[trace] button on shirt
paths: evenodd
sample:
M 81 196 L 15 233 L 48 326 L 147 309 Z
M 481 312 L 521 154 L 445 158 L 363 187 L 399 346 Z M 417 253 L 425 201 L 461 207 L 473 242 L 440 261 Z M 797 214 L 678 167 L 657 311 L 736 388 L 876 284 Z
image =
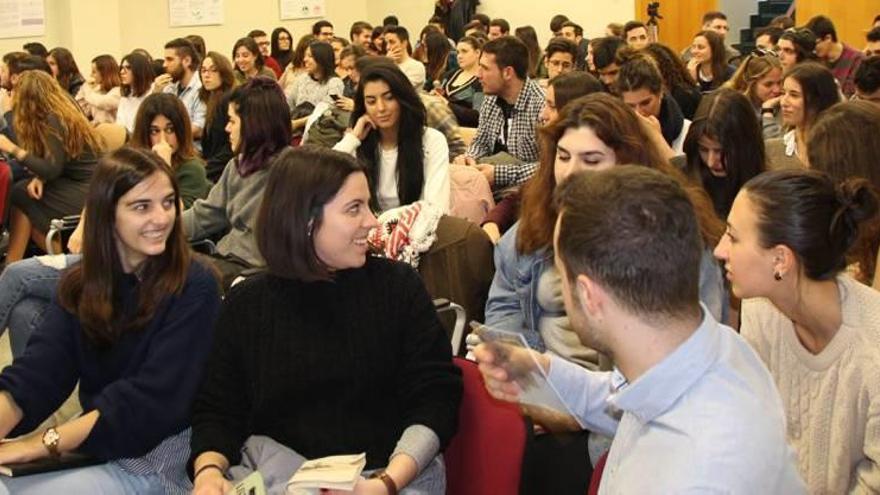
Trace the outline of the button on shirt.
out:
M 631 383 L 619 372 L 591 372 L 557 357 L 551 357 L 550 379 L 584 428 L 614 436 L 600 486 L 600 494 L 728 493 L 733 494 L 802 494 L 805 488 L 796 468 L 794 454 L 786 442 L 784 414 L 780 398 L 770 375 L 758 357 L 743 339 L 729 328 L 720 324 L 703 308 L 703 320 L 697 330 L 669 356 Z
M 533 80 L 527 78 L 510 112 L 510 118 L 506 119 L 497 96 L 493 95 L 485 98 L 479 109 L 480 116 L 477 133 L 467 153 L 476 159 L 492 155 L 498 143 L 502 143 L 506 151 L 525 163 L 521 164 L 503 164 L 495 166 L 494 179 L 496 189 L 518 183 L 532 175 L 537 168 L 538 150 L 536 135 L 536 128 L 545 97 L 544 90 Z
M 202 85 L 198 74 L 193 74 L 188 85 L 182 88 L 180 80 L 169 84 L 163 88 L 163 92 L 176 95 L 181 100 L 189 115 L 192 125 L 204 129 L 206 116 L 206 104 L 199 99 L 199 91 Z

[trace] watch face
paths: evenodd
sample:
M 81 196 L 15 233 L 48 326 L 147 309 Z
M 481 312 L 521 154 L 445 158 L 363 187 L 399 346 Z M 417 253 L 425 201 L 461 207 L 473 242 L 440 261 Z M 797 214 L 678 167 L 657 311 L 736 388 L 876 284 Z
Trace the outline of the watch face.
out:
M 49 428 L 43 435 L 42 441 L 46 445 L 53 445 L 57 444 L 60 439 L 60 435 L 58 433 L 54 428 Z

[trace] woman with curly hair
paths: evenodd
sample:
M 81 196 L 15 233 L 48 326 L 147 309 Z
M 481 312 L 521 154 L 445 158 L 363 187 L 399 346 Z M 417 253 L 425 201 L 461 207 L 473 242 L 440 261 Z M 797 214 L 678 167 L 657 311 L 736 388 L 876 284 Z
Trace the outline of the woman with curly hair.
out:
M 0 150 L 13 156 L 31 172 L 32 178 L 21 180 L 14 185 L 11 195 L 10 228 L 11 232 L 7 262 L 22 259 L 30 237 L 44 250 L 44 241 L 51 219 L 77 214 L 82 210 L 98 152 L 101 148 L 99 137 L 76 104 L 53 77 L 40 71 L 27 71 L 21 74 L 13 99 L 13 119 L 18 145 L 4 136 L 0 136 Z
M 655 61 L 663 79 L 665 88 L 679 105 L 685 118 L 692 121 L 702 97 L 697 84 L 678 55 L 667 46 L 660 43 L 651 43 L 640 51 L 646 53 Z

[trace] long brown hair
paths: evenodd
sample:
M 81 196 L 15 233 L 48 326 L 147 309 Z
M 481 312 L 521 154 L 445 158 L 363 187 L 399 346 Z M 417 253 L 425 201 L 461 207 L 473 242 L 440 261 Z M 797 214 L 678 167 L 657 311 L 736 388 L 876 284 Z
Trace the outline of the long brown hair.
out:
M 712 54 L 709 60 L 713 78 L 710 86 L 714 89 L 726 82 L 724 78 L 728 67 L 726 56 L 726 51 L 723 39 L 718 33 L 709 30 L 705 30 L 697 33 L 693 38 L 702 37 L 706 40 Z
M 235 73 L 231 61 L 223 55 L 217 52 L 210 51 L 203 59 L 200 65 L 200 70 L 205 61 L 210 57 L 221 81 L 221 86 L 215 90 L 210 91 L 203 86 L 199 89 L 199 97 L 201 101 L 206 103 L 206 120 L 205 127 L 210 127 L 216 109 L 223 97 L 229 93 L 236 85 Z
M 65 153 L 71 157 L 77 157 L 84 153 L 97 153 L 101 148 L 99 137 L 76 104 L 52 76 L 41 71 L 26 71 L 21 74 L 13 99 L 13 120 L 16 133 L 20 145 L 29 152 L 44 158 L 49 158 L 51 153 L 48 143 L 49 136 L 54 136 L 62 141 Z M 51 117 L 55 117 L 60 125 L 60 130 L 54 127 Z
M 180 293 L 185 283 L 191 260 L 190 251 L 182 230 L 178 186 L 168 165 L 153 151 L 124 147 L 99 160 L 86 199 L 87 216 L 84 221 L 83 250 L 82 261 L 65 272 L 61 279 L 58 291 L 61 306 L 77 317 L 87 338 L 99 347 L 111 346 L 124 333 L 143 329 L 153 317 L 156 309 L 166 296 Z M 163 253 L 147 258 L 139 269 L 138 300 L 137 308 L 133 315 L 124 315 L 118 301 L 118 289 L 124 274 L 115 238 L 116 209 L 121 196 L 155 173 L 165 174 L 173 187 L 176 216 Z
M 162 115 L 172 123 L 177 141 L 177 148 L 172 155 L 172 167 L 175 171 L 180 165 L 197 157 L 193 142 L 190 118 L 186 109 L 179 98 L 172 94 L 166 93 L 154 93 L 146 97 L 139 107 L 135 118 L 134 127 L 131 137 L 131 143 L 132 147 L 143 149 L 152 149 L 150 134 L 150 128 L 153 121 L 157 116 Z
M 558 212 L 553 204 L 553 193 L 557 186 L 554 173 L 558 141 L 567 130 L 585 126 L 590 128 L 605 145 L 614 150 L 618 164 L 637 164 L 656 169 L 674 178 L 685 188 L 695 208 L 704 243 L 708 246 L 714 246 L 720 238 L 724 228 L 714 211 L 711 201 L 702 187 L 687 179 L 685 175 L 663 159 L 656 147 L 647 145 L 650 141 L 634 112 L 619 99 L 604 93 L 593 93 L 570 102 L 562 111 L 557 119 L 539 131 L 540 147 L 540 166 L 534 177 L 524 186 L 518 235 L 516 241 L 517 250 L 521 253 L 529 253 L 552 246 L 552 238 Z
M 97 71 L 100 75 L 101 82 L 100 83 L 101 91 L 105 93 L 121 85 L 121 79 L 119 73 L 119 67 L 113 56 L 106 54 L 95 57 L 92 61 Z
M 826 173 L 838 183 L 854 178 L 864 178 L 869 181 L 875 192 L 880 192 L 880 171 L 877 166 L 877 158 L 880 154 L 880 109 L 872 103 L 865 101 L 852 101 L 834 105 L 822 113 L 810 130 L 807 142 L 810 167 Z M 874 218 L 861 227 L 859 237 L 853 245 L 848 254 L 848 262 L 859 264 L 859 280 L 870 285 L 875 275 L 877 254 L 880 249 L 880 218 Z

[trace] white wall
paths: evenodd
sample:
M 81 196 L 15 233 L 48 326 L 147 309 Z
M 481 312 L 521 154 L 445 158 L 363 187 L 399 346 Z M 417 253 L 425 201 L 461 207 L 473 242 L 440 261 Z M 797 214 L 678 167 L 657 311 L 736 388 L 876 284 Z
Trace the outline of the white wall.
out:
M 12 51 L 20 51 L 24 43 L 31 41 L 39 41 L 51 49 L 51 47 L 69 44 L 71 32 L 69 19 L 70 13 L 69 4 L 69 0 L 44 0 L 46 19 L 45 35 L 39 37 L 17 38 L 6 38 L 0 39 L 0 54 L 4 54 Z
M 0 39 L 0 54 L 18 50 L 28 41 L 40 41 L 49 48 L 64 46 L 73 51 L 82 72 L 87 76 L 90 60 L 99 54 L 110 53 L 118 58 L 136 48 L 144 48 L 157 57 L 162 56 L 164 44 L 171 39 L 191 34 L 199 34 L 205 38 L 208 50 L 217 50 L 229 57 L 234 42 L 252 29 L 258 28 L 270 33 L 275 27 L 283 26 L 292 32 L 295 38 L 310 32 L 310 25 L 318 19 L 280 21 L 279 0 L 225 0 L 224 24 L 215 26 L 169 27 L 168 0 L 45 0 L 46 34 L 40 37 Z M 346 38 L 352 22 L 365 19 L 367 0 L 326 0 L 327 15 L 336 25 L 336 31 Z
M 491 17 L 503 17 L 511 24 L 511 31 L 520 26 L 530 25 L 535 28 L 542 46 L 553 36 L 549 29 L 550 19 L 556 14 L 563 14 L 584 28 L 585 36 L 589 38 L 604 36 L 605 26 L 610 22 L 624 23 L 635 18 L 635 0 L 583 0 L 579 1 L 567 0 L 482 0 L 478 11 L 485 13 Z
M 718 9 L 727 15 L 730 28 L 730 32 L 728 36 L 727 43 L 732 44 L 740 42 L 740 29 L 748 28 L 750 15 L 758 13 L 758 4 L 757 0 L 719 0 L 718 5 Z
M 268 32 L 278 26 L 285 26 L 297 37 L 310 32 L 310 26 L 316 19 L 293 21 L 279 21 L 279 0 L 225 0 L 224 24 L 216 26 L 169 27 L 168 0 L 45 0 L 46 18 L 46 35 L 34 38 L 0 39 L 0 54 L 21 49 L 22 44 L 28 41 L 40 41 L 50 49 L 56 46 L 65 46 L 73 52 L 82 71 L 87 75 L 90 60 L 96 55 L 107 53 L 119 57 L 135 48 L 144 48 L 157 57 L 162 55 L 164 42 L 190 34 L 199 34 L 205 38 L 208 50 L 216 50 L 229 56 L 234 42 L 252 29 L 258 28 Z M 555 13 L 562 13 L 583 26 L 587 37 L 601 36 L 607 23 L 613 21 L 624 22 L 634 17 L 635 0 L 589 0 L 578 2 L 567 0 L 543 0 L 538 6 L 531 0 L 483 0 L 478 10 L 492 17 L 503 17 L 510 22 L 512 28 L 531 24 L 538 33 L 542 45 L 550 38 L 549 21 Z M 350 24 L 361 19 L 376 25 L 388 14 L 395 14 L 415 37 L 433 13 L 434 0 L 326 0 L 327 19 L 334 21 L 336 33 L 346 38 Z
M 551 36 L 549 25 L 550 19 L 557 13 L 564 14 L 583 27 L 588 38 L 602 36 L 606 25 L 610 22 L 625 22 L 635 17 L 635 0 L 541 0 L 539 5 L 530 0 L 482 0 L 477 12 L 488 14 L 491 18 L 502 17 L 510 23 L 512 32 L 516 27 L 531 25 L 537 30 L 540 45 L 544 45 Z M 385 15 L 393 14 L 398 16 L 401 23 L 411 31 L 410 35 L 415 37 L 433 13 L 434 4 L 433 0 L 367 0 L 367 11 L 371 23 L 379 23 Z
M 319 19 L 280 21 L 279 0 L 225 0 L 224 25 L 214 26 L 169 27 L 167 0 L 116 0 L 120 4 L 123 29 L 121 41 L 121 52 L 128 52 L 135 48 L 144 48 L 156 55 L 162 55 L 164 43 L 171 39 L 191 34 L 198 34 L 204 37 L 208 51 L 216 50 L 229 57 L 236 40 L 244 36 L 252 29 L 261 29 L 270 34 L 275 27 L 283 26 L 292 32 L 295 40 L 311 31 L 311 25 Z M 350 24 L 366 16 L 366 0 L 325 0 L 327 16 L 334 24 L 336 33 L 347 38 Z

